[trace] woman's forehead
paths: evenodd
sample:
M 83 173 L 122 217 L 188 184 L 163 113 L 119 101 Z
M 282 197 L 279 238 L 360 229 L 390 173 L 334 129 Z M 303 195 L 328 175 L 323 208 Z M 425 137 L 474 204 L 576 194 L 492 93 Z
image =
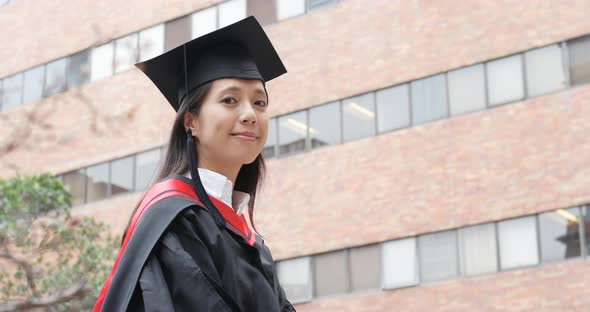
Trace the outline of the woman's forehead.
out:
M 251 91 L 259 93 L 266 93 L 263 84 L 261 80 L 253 79 L 227 78 L 221 78 L 213 81 L 212 86 L 212 91 L 218 92 L 229 91 Z

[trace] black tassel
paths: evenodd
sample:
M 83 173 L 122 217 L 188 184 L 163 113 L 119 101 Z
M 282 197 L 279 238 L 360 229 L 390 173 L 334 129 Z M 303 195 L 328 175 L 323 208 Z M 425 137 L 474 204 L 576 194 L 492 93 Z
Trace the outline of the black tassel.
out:
M 194 189 L 197 195 L 201 201 L 205 206 L 212 214 L 216 224 L 218 227 L 223 229 L 225 226 L 225 220 L 221 214 L 214 205 L 209 198 L 202 184 L 198 171 L 195 150 L 195 145 L 191 129 L 187 128 L 186 132 L 187 136 L 187 148 L 189 164 L 189 168 L 191 175 Z

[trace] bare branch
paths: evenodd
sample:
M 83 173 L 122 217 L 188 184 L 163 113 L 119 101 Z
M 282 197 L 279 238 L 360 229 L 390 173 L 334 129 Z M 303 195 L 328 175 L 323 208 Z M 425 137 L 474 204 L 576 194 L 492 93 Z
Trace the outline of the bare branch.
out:
M 86 286 L 86 280 L 83 280 L 66 289 L 54 295 L 38 298 L 31 298 L 24 300 L 0 304 L 0 312 L 17 311 L 22 311 L 37 308 L 50 308 L 58 304 L 84 298 L 91 290 Z

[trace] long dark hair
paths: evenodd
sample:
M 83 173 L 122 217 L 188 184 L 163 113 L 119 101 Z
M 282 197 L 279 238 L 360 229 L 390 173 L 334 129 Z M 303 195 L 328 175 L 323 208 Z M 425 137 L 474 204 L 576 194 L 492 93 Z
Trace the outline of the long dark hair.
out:
M 163 162 L 161 162 L 160 167 L 156 176 L 154 183 L 173 175 L 182 175 L 189 171 L 189 162 L 187 152 L 187 134 L 185 129 L 184 116 L 188 111 L 196 116 L 200 113 L 200 109 L 206 96 L 211 88 L 212 82 L 208 82 L 198 87 L 189 94 L 182 102 L 177 112 Z M 248 205 L 248 210 L 250 222 L 255 232 L 257 232 L 253 219 L 256 194 L 264 178 L 266 170 L 265 161 L 260 153 L 252 163 L 242 165 L 235 182 L 234 186 L 234 190 L 240 191 L 250 194 L 250 199 Z M 145 195 L 140 200 L 131 215 L 130 220 L 134 215 Z M 130 221 L 123 234 L 122 241 L 127 233 Z M 199 155 L 195 148 L 195 152 L 197 163 Z

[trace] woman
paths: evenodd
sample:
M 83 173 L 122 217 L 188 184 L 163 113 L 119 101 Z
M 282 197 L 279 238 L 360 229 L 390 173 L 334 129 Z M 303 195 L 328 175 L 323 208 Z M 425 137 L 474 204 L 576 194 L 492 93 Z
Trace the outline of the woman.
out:
M 271 254 L 261 238 L 251 231 L 242 213 L 243 208 L 248 207 L 251 224 L 256 192 L 264 173 L 264 163 L 260 154 L 266 140 L 268 120 L 266 82 L 287 72 L 264 32 L 253 16 L 241 21 L 189 42 L 149 61 L 137 65 L 155 84 L 177 112 L 165 160 L 158 176 L 159 182 L 152 186 L 136 209 L 126 231 L 120 253 L 97 301 L 93 311 L 294 311 L 279 283 Z

